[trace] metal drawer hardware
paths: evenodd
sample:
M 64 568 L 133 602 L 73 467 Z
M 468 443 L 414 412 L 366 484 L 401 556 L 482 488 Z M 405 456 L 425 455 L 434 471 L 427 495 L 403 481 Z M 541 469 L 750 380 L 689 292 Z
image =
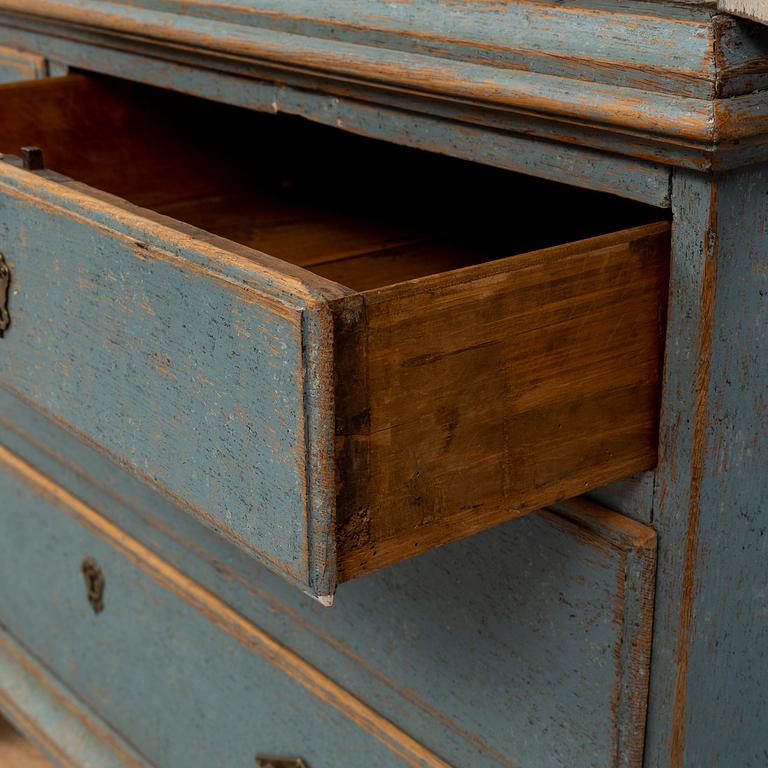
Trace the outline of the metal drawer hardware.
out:
M 21 148 L 22 164 L 24 169 L 27 170 L 34 171 L 43 170 L 45 166 L 43 152 L 39 147 L 29 146 Z
M 104 609 L 103 597 L 105 586 L 105 578 L 103 572 L 98 564 L 91 557 L 86 557 L 82 562 L 81 567 L 81 571 L 83 575 L 86 587 L 88 601 L 94 613 L 98 614 Z
M 265 756 L 257 756 L 256 761 L 258 768 L 310 768 L 302 758 L 284 758 Z
M 8 307 L 9 288 L 11 276 L 10 269 L 2 253 L 0 253 L 0 338 L 2 338 L 5 331 L 10 326 L 10 317 Z

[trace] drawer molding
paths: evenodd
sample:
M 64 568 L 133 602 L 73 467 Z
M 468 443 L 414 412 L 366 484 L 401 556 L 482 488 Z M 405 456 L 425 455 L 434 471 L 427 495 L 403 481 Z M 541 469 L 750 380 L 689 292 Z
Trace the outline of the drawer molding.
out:
M 21 483 L 108 544 L 148 576 L 161 588 L 170 592 L 194 608 L 211 622 L 229 634 L 250 651 L 257 654 L 299 683 L 311 694 L 332 706 L 340 713 L 376 738 L 413 768 L 451 768 L 449 764 L 387 720 L 360 699 L 345 690 L 335 682 L 233 609 L 220 598 L 182 573 L 145 546 L 0 444 L 0 466 L 17 478 Z
M 608 541 L 624 553 L 623 565 L 618 575 L 616 610 L 616 623 L 623 628 L 616 647 L 617 686 L 614 690 L 615 764 L 617 768 L 642 768 L 646 729 L 639 726 L 645 722 L 649 691 L 649 673 L 653 632 L 653 617 L 657 560 L 657 535 L 653 529 L 617 513 L 610 512 L 584 496 L 550 507 L 559 516 L 561 524 L 577 526 L 580 535 L 590 537 L 597 546 L 601 540 Z
M 0 709 L 16 726 L 18 730 L 31 739 L 62 766 L 94 765 L 103 768 L 153 768 L 140 755 L 67 690 L 8 633 L 0 629 Z
M 0 82 L 22 81 L 41 78 L 48 76 L 48 63 L 44 57 L 37 54 L 19 50 L 5 46 L 0 45 Z
M 3 431 L 0 441 L 94 509 L 143 542 L 272 636 L 438 753 L 453 765 L 536 767 L 545 761 L 543 755 L 562 754 L 564 764 L 596 763 L 614 768 L 637 767 L 642 748 L 647 684 L 647 657 L 630 649 L 646 647 L 639 638 L 650 635 L 653 606 L 648 594 L 634 585 L 653 587 L 654 537 L 652 530 L 595 504 L 566 503 L 559 512 L 538 512 L 341 587 L 337 606 L 331 611 L 320 610 L 283 580 L 265 570 L 83 444 L 72 445 L 65 432 L 19 402 L 19 424 Z M 465 637 L 494 617 L 468 654 L 461 655 Z M 500 653 L 492 674 L 478 676 L 476 671 Z M 423 647 L 427 656 L 412 670 L 413 648 Z M 474 673 L 473 681 L 456 690 L 450 681 Z M 81 583 L 75 578 L 73 600 L 82 605 Z M 543 645 L 552 663 L 541 666 L 539 648 Z M 518 741 L 514 735 L 530 731 L 537 738 Z M 289 742 L 283 754 L 301 753 Z M 411 630 L 403 636 L 395 629 L 402 623 Z M 533 726 L 526 719 L 532 711 L 539 715 Z M 550 685 L 560 693 L 554 701 L 549 698 Z M 1 403 L 16 402 L 0 392 Z M 583 697 L 593 706 L 575 706 Z M 555 701 L 571 702 L 564 711 Z M 564 724 L 568 737 L 557 736 Z M 557 599 L 562 590 L 567 602 Z
M 210 70 L 237 68 L 241 75 L 291 86 L 300 102 L 302 90 L 322 90 L 380 104 L 396 93 L 397 104 L 412 108 L 415 94 L 420 112 L 438 112 L 452 102 L 462 102 L 453 123 L 525 120 L 525 126 L 513 125 L 512 131 L 546 138 L 575 126 L 586 129 L 576 141 L 582 145 L 694 167 L 710 167 L 723 156 L 736 155 L 730 162 L 742 162 L 750 156 L 733 139 L 760 140 L 766 133 L 766 119 L 743 120 L 745 112 L 761 113 L 767 92 L 750 93 L 750 80 L 739 77 L 742 69 L 766 67 L 759 54 L 752 53 L 745 64 L 731 50 L 754 50 L 749 33 L 704 9 L 690 9 L 689 19 L 663 10 L 652 16 L 619 10 L 548 7 L 540 19 L 523 3 L 504 4 L 502 9 L 450 7 L 451 27 L 446 29 L 441 2 L 431 13 L 401 12 L 394 19 L 369 7 L 346 11 L 341 2 L 326 2 L 319 10 L 273 4 L 259 10 L 198 3 L 153 3 L 138 14 L 130 3 L 87 0 L 0 0 L 3 23 L 26 30 L 46 32 L 55 21 L 67 31 L 56 36 L 146 56 L 147 46 L 157 58 L 183 63 L 190 60 Z M 605 33 L 597 55 L 590 33 L 573 34 L 574 27 L 598 24 Z M 727 82 L 729 98 L 721 98 L 722 81 Z M 467 118 L 465 103 L 479 113 Z M 668 41 L 662 57 L 657 41 Z

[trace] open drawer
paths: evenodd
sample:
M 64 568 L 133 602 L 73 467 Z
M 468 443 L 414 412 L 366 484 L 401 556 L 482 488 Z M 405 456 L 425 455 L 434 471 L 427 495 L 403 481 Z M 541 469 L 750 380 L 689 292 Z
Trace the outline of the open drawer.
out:
M 181 506 L 317 597 L 331 597 L 337 580 L 345 580 L 655 464 L 670 228 L 658 211 L 628 202 L 371 141 L 295 119 L 260 114 L 115 80 L 79 75 L 0 87 L 0 246 L 11 276 L 7 304 L 10 323 L 0 343 L 0 381 L 175 499 Z M 32 152 L 25 164 L 15 156 L 29 144 L 42 148 L 46 171 Z

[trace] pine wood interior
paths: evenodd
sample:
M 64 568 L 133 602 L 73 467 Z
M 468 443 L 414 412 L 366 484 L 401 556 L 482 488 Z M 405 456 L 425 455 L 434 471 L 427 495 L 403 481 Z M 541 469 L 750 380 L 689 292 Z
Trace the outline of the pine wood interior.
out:
M 368 139 L 294 118 L 258 113 L 124 81 L 86 75 L 2 86 L 3 109 L 0 113 L 0 152 L 17 155 L 23 145 L 43 148 L 47 168 L 133 202 L 305 268 L 356 290 L 367 290 L 628 227 L 660 218 L 658 210 L 615 198 Z

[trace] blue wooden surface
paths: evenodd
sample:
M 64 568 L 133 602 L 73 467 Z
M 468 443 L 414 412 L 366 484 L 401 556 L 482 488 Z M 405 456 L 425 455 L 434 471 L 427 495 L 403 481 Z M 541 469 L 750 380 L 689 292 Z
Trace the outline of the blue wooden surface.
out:
M 373 4 L 326 2 L 305 13 L 307 3 L 241 5 L 206 3 L 180 5 L 168 2 L 152 6 L 88 0 L 0 0 L 0 20 L 10 27 L 33 33 L 52 32 L 51 20 L 65 29 L 43 44 L 55 59 L 109 72 L 108 56 L 127 51 L 143 59 L 241 75 L 257 81 L 281 84 L 308 106 L 313 100 L 308 92 L 321 91 L 360 102 L 434 114 L 449 112 L 451 129 L 473 121 L 488 125 L 501 121 L 510 135 L 556 140 L 562 153 L 574 145 L 614 151 L 646 162 L 666 160 L 691 167 L 710 168 L 715 156 L 726 155 L 731 165 L 740 163 L 741 143 L 730 142 L 746 129 L 753 144 L 768 153 L 763 137 L 767 120 L 763 93 L 757 120 L 742 120 L 740 109 L 755 98 L 741 72 L 762 70 L 762 58 L 747 53 L 742 60 L 728 55 L 739 42 L 734 32 L 724 54 L 718 20 L 707 7 L 684 10 L 669 3 L 591 3 L 566 9 L 525 2 L 500 5 L 434 2 L 396 4 L 372 13 Z M 439 128 L 433 136 L 443 151 L 450 151 L 451 141 Z M 34 49 L 39 43 L 15 30 L 11 33 Z M 731 85 L 728 98 L 721 98 L 720 83 L 726 77 Z M 402 141 L 403 132 L 390 131 L 385 138 Z M 61 57 L 62 43 L 70 53 Z
M 406 52 L 483 64 L 504 69 L 522 69 L 646 88 L 652 83 L 664 90 L 689 95 L 711 94 L 715 65 L 710 55 L 713 43 L 708 24 L 710 14 L 705 10 L 652 10 L 640 2 L 609 6 L 592 3 L 588 13 L 575 14 L 571 8 L 554 5 L 533 14 L 529 3 L 483 4 L 450 0 L 422 0 L 406 3 L 382 3 L 375 0 L 318 3 L 314 0 L 252 0 L 201 2 L 185 0 L 141 0 L 129 4 L 135 13 L 158 11 L 190 19 L 190 24 L 225 23 L 246 29 L 255 27 L 309 37 L 382 48 L 389 47 Z M 601 29 L 600 39 L 590 46 L 588 42 L 595 27 Z M 663 36 L 670 44 L 662 50 L 656 42 Z
M 0 40 L 50 52 L 69 64 L 152 82 L 253 108 L 293 112 L 347 129 L 665 205 L 669 204 L 668 163 L 701 168 L 760 162 L 766 154 L 764 119 L 766 81 L 766 31 L 718 16 L 694 3 L 608 3 L 592 0 L 569 8 L 528 4 L 388 3 L 375 31 L 339 23 L 325 28 L 311 14 L 348 13 L 352 5 L 329 4 L 321 11 L 295 0 L 305 18 L 261 20 L 261 27 L 289 35 L 307 32 L 320 36 L 314 54 L 366 43 L 404 54 L 467 58 L 475 75 L 486 65 L 534 66 L 536 77 L 498 76 L 513 96 L 511 112 L 470 105 L 323 81 L 329 93 L 318 93 L 319 80 L 269 69 L 263 62 L 236 62 L 198 53 L 172 52 L 160 43 L 118 51 L 108 32 L 46 36 L 32 23 L 0 30 Z M 520 521 L 343 588 L 334 613 L 323 612 L 151 494 L 19 405 L 3 437 L 197 578 L 353 690 L 369 691 L 380 711 L 459 765 L 607 765 L 617 756 L 606 729 L 607 633 L 600 621 L 568 634 L 571 603 L 584 620 L 591 600 L 610 594 L 606 574 L 616 572 L 616 561 L 589 559 L 596 570 L 578 570 L 581 556 L 535 519 Z M 661 538 L 646 763 L 647 767 L 765 766 L 766 724 L 766 525 L 767 276 L 765 234 L 767 168 L 757 167 L 727 175 L 676 174 L 672 184 L 675 242 L 661 465 L 657 480 L 603 489 L 600 497 L 629 514 L 653 521 Z M 626 133 L 512 113 L 525 99 L 523 84 L 553 85 L 553 104 L 566 84 L 588 100 L 596 91 L 575 78 L 584 75 L 617 88 L 609 93 L 638 98 Z M 183 26 L 218 34 L 248 14 L 241 3 L 198 5 Z M 425 40 L 423 20 L 436 10 L 453 12 L 454 39 Z M 733 135 L 752 132 L 753 139 L 722 147 L 713 96 Z M 499 18 L 518 20 L 507 32 L 503 51 L 482 46 L 498 33 Z M 575 577 L 559 614 L 547 602 L 568 576 Z M 20 423 L 43 445 L 35 449 L 19 437 Z M 489 701 L 488 689 L 525 695 Z M 421 666 L 407 664 L 412 647 L 422 648 Z M 632 134 L 656 120 L 659 136 Z M 607 98 L 597 118 L 617 119 Z M 605 21 L 571 37 L 584 19 Z M 175 7 L 171 0 L 145 0 L 161 11 Z M 0 390 L 7 414 L 15 402 Z M 195 69 L 203 60 L 221 72 Z M 576 658 L 591 672 L 578 676 Z M 371 604 L 385 619 L 371 620 Z M 534 8 L 545 16 L 526 19 Z
M 257 753 L 302 756 L 315 768 L 352 767 L 361 754 L 372 768 L 392 767 L 404 764 L 391 751 L 275 665 L 269 649 L 259 652 L 258 638 L 250 637 L 247 627 L 237 626 L 224 633 L 214 618 L 173 592 L 186 586 L 183 582 L 164 589 L 156 573 L 143 571 L 128 557 L 116 554 L 109 545 L 24 485 L 10 485 L 7 473 L 0 481 L 6 505 L 3 516 L 3 555 L 0 570 L 2 616 L 5 626 L 96 711 L 131 742 L 137 743 L 144 757 L 152 764 L 169 768 L 252 765 Z M 104 612 L 95 615 L 86 599 L 80 564 L 86 555 L 101 565 L 105 576 Z M 24 570 L 35 576 L 19 581 L 14 575 Z M 30 601 L 37 603 L 37 611 L 25 610 Z
M 329 595 L 334 578 L 329 507 L 334 491 L 321 470 L 313 474 L 316 452 L 332 439 L 329 410 L 316 407 L 330 397 L 331 383 L 317 371 L 316 361 L 332 341 L 313 307 L 323 307 L 310 288 L 268 264 L 260 265 L 44 179 L 3 163 L 0 220 L 3 252 L 12 272 L 11 324 L 0 347 L 0 382 L 25 396 L 187 505 L 191 511 L 306 589 Z
M 627 545 L 627 533 L 647 539 L 650 530 L 608 513 L 600 525 L 545 516 L 516 521 L 343 586 L 332 609 L 323 608 L 253 562 L 84 445 L 72 442 L 65 432 L 0 390 L 0 413 L 14 412 L 13 421 L 0 420 L 0 441 L 41 468 L 200 583 L 403 730 L 456 766 L 576 767 L 637 765 L 641 743 L 644 678 L 643 633 L 649 630 L 649 606 L 637 581 L 647 580 L 648 554 L 644 549 Z M 23 606 L 13 613 L 26 623 Z M 45 653 L 72 653 L 46 646 Z M 618 647 L 629 656 L 616 657 Z
M 649 524 L 653 522 L 653 498 L 656 478 L 655 471 L 649 471 L 628 477 L 599 488 L 589 493 L 589 497 L 609 508 L 631 517 L 636 520 Z
M 47 62 L 42 56 L 21 51 L 11 47 L 1 46 L 0 51 L 0 83 L 23 81 L 47 76 Z
M 37 743 L 54 765 L 64 768 L 75 766 L 86 768 L 150 768 L 149 764 L 117 734 L 101 721 L 51 675 L 49 671 L 3 630 L 0 622 L 0 711 L 22 732 Z M 19 768 L 14 765 L 7 765 L 3 762 L 4 768 Z
M 444 106 L 409 97 L 406 109 L 397 107 L 402 97 L 377 96 L 383 104 L 372 104 L 351 95 L 336 95 L 300 88 L 300 81 L 285 72 L 286 85 L 254 78 L 231 62 L 220 71 L 209 71 L 191 63 L 177 63 L 105 48 L 86 42 L 58 38 L 0 26 L 0 42 L 21 44 L 29 50 L 45 51 L 51 58 L 75 67 L 160 86 L 251 109 L 297 115 L 373 138 L 391 140 L 420 149 L 438 152 L 469 160 L 615 194 L 662 207 L 669 207 L 669 169 L 657 162 L 619 155 L 621 144 L 609 136 L 591 136 L 598 149 L 560 142 L 573 127 L 537 125 L 545 140 L 531 138 L 529 121 L 507 114 L 490 115 L 484 113 L 471 117 L 475 124 L 451 121 L 459 113 L 465 118 L 472 116 L 469 105 Z M 510 120 L 520 124 L 516 132 L 506 132 Z M 489 122 L 496 130 L 489 132 L 480 126 Z
M 752 767 L 765 766 L 768 753 L 768 615 L 765 608 L 768 591 L 768 343 L 768 243 L 765 232 L 768 215 L 768 167 L 761 166 L 712 177 L 681 173 L 675 176 L 673 252 L 670 315 L 661 442 L 662 450 L 653 521 L 659 533 L 660 550 L 646 765 L 692 768 L 706 765 Z

